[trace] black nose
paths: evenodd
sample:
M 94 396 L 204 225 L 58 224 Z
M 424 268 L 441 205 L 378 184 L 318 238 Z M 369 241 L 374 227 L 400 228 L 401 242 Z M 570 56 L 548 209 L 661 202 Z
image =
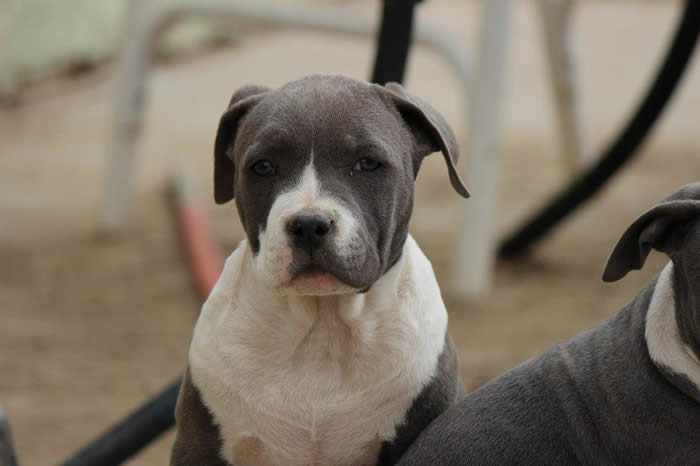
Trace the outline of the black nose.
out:
M 318 248 L 333 229 L 333 222 L 317 214 L 305 214 L 293 217 L 287 224 L 287 231 L 297 246 L 307 249 Z

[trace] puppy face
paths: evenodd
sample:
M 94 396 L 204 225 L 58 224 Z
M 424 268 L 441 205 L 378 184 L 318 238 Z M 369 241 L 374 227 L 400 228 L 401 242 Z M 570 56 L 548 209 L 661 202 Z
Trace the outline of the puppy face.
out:
M 400 256 L 406 236 L 413 200 L 413 183 L 423 156 L 443 149 L 454 185 L 463 194 L 468 195 L 455 171 L 456 147 L 452 133 L 439 115 L 422 102 L 417 104 L 398 86 L 386 88 L 335 76 L 313 76 L 287 84 L 276 91 L 251 86 L 236 93 L 220 124 L 215 151 L 215 195 L 218 203 L 234 198 L 253 252 L 256 270 L 269 286 L 286 293 L 321 295 L 367 290 Z

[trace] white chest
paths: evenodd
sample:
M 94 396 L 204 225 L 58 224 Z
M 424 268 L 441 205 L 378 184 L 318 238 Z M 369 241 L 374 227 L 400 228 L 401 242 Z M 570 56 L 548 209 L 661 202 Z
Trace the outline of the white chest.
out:
M 341 370 L 329 366 L 327 371 L 320 370 L 313 376 L 303 377 L 290 371 L 273 374 L 261 368 L 240 384 L 207 372 L 208 368 L 191 368 L 194 382 L 203 392 L 203 399 L 215 416 L 215 420 L 219 425 L 223 442 L 223 456 L 235 465 L 374 465 L 382 442 L 394 438 L 396 424 L 400 423 L 422 385 L 415 374 L 395 374 L 364 387 L 328 387 L 324 379 L 336 378 Z
M 421 257 L 410 257 L 380 280 L 370 293 L 350 297 L 314 297 L 278 299 L 260 295 L 245 278 L 231 273 L 241 268 L 233 254 L 212 295 L 205 305 L 197 324 L 190 352 L 190 368 L 194 382 L 219 427 L 223 442 L 222 456 L 236 465 L 349 465 L 374 464 L 383 440 L 391 440 L 413 401 L 432 376 L 443 345 L 447 318 L 431 268 L 429 281 L 416 282 Z M 416 283 L 421 283 L 421 293 L 417 293 Z

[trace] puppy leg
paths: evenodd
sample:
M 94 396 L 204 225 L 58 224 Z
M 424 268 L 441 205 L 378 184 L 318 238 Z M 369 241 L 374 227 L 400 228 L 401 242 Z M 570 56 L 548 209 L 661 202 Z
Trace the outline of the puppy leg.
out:
M 229 466 L 227 462 L 222 458 L 220 453 L 222 444 L 219 429 L 214 423 L 212 415 L 202 401 L 199 391 L 192 383 L 189 368 L 188 368 L 185 375 L 178 399 L 175 413 L 177 428 L 176 438 L 171 455 L 170 466 L 196 466 L 200 465 L 215 466 Z
M 460 401 L 465 395 L 464 385 L 460 375 L 455 346 L 451 338 L 446 333 L 445 340 L 445 345 L 442 353 L 439 358 L 436 372 L 433 378 L 414 401 L 403 423 L 397 427 L 397 436 L 392 442 L 385 442 L 382 447 L 378 461 L 378 466 L 386 466 L 395 464 L 417 437 L 432 421 L 446 410 Z

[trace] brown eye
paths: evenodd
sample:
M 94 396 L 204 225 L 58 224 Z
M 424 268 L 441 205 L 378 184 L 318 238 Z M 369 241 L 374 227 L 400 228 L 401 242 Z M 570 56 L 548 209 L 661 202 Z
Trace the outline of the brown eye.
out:
M 250 167 L 253 172 L 258 176 L 263 177 L 267 177 L 275 175 L 276 171 L 274 165 L 270 161 L 266 160 L 259 160 Z
M 362 171 L 371 171 L 375 170 L 381 166 L 380 162 L 374 159 L 370 158 L 362 158 L 353 166 L 353 171 L 357 172 Z

